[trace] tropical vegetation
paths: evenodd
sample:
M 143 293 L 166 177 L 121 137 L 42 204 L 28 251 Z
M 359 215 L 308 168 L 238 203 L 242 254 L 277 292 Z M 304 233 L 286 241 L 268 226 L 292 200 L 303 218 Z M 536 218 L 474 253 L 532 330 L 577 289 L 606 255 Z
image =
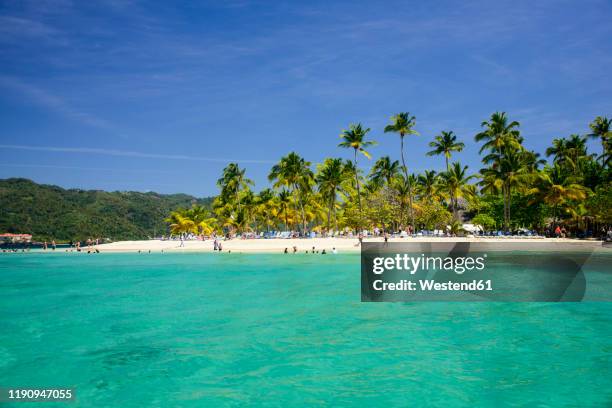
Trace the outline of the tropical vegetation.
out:
M 449 229 L 459 231 L 463 222 L 471 221 L 487 230 L 515 231 L 522 228 L 546 232 L 560 225 L 577 236 L 596 235 L 606 226 L 612 223 L 612 177 L 610 169 L 612 146 L 611 120 L 600 115 L 589 124 L 587 133 L 555 138 L 543 157 L 526 147 L 519 122 L 511 119 L 506 112 L 496 112 L 481 123 L 481 131 L 471 137 L 479 144 L 482 164 L 481 169 L 473 169 L 452 158 L 463 151 L 465 144 L 452 130 L 443 130 L 431 139 L 429 156 L 443 156 L 445 165 L 442 171 L 427 170 L 420 173 L 411 172 L 405 150 L 405 136 L 418 136 L 415 116 L 404 112 L 392 116 L 390 124 L 380 130 L 384 133 L 396 133 L 400 139 L 398 159 L 385 155 L 377 158 L 367 173 L 358 158 L 372 159 L 371 148 L 377 144 L 371 137 L 372 130 L 360 123 L 351 124 L 341 132 L 339 147 L 351 150 L 351 160 L 330 157 L 315 165 L 295 152 L 290 152 L 271 168 L 269 175 L 270 187 L 255 193 L 244 169 L 231 162 L 224 170 L 218 182 L 220 194 L 215 198 L 210 213 L 202 214 L 202 207 L 174 211 L 167 220 L 172 232 L 205 234 L 214 231 L 225 234 L 258 233 L 274 230 L 290 230 L 297 234 L 306 234 L 313 231 L 327 233 L 378 228 L 385 231 L 432 229 Z M 601 153 L 588 152 L 587 144 L 589 138 L 599 140 Z

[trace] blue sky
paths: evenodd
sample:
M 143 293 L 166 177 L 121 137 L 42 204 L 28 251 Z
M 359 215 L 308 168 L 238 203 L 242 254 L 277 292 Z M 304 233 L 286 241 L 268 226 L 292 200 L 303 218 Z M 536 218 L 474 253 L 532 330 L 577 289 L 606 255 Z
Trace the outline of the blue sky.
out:
M 588 124 L 596 115 L 612 115 L 612 3 L 608 1 L 541 1 L 373 2 L 351 1 L 264 2 L 252 1 L 170 2 L 37 0 L 33 1 L 0 1 L 0 178 L 17 176 L 67 187 L 190 193 L 201 196 L 216 194 L 216 180 L 227 161 L 238 161 L 260 188 L 267 184 L 266 177 L 273 162 L 293 149 L 315 164 L 328 156 L 350 157 L 350 153 L 337 148 L 340 130 L 357 121 L 373 129 L 370 135 L 380 143 L 371 149 L 374 159 L 387 153 L 398 159 L 399 137 L 381 132 L 392 113 L 408 111 L 415 115 L 421 136 L 407 140 L 407 155 L 410 171 L 444 167 L 442 158 L 425 157 L 428 142 L 442 130 L 454 130 L 468 147 L 456 157 L 475 171 L 480 168 L 474 136 L 483 120 L 496 110 L 506 111 L 521 123 L 527 146 L 542 152 L 553 138 L 588 132 Z

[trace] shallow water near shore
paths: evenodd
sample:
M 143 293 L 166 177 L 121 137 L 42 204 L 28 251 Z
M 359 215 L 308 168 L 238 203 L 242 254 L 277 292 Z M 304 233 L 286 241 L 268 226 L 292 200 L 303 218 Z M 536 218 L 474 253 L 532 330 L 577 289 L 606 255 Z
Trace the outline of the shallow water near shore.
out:
M 320 405 L 343 406 L 605 406 L 612 403 L 610 376 L 612 369 L 612 303 L 360 303 L 360 255 L 167 253 L 163 254 L 98 254 L 34 253 L 0 255 L 0 385 L 26 387 L 75 386 L 77 407 L 110 406 L 179 406 L 184 407 L 262 405 L 273 406 Z M 607 274 L 612 256 L 598 253 L 594 266 Z M 62 403 L 47 403 L 51 406 L 66 406 Z

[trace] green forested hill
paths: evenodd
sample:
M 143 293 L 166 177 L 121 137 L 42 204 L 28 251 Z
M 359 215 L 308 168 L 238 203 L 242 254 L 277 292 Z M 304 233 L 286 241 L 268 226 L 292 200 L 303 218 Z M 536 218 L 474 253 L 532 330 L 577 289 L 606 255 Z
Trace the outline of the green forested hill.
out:
M 210 205 L 212 199 L 208 198 L 201 199 L 185 194 L 177 194 L 167 195 L 150 192 L 108 192 L 96 190 L 64 189 L 57 186 L 38 184 L 30 180 L 20 178 L 0 179 L 0 232 L 21 233 L 31 233 L 34 240 L 71 240 L 92 238 L 129 239 L 141 239 L 166 233 L 167 225 L 163 221 L 169 212 L 180 207 L 186 208 L 195 203 L 206 206 Z

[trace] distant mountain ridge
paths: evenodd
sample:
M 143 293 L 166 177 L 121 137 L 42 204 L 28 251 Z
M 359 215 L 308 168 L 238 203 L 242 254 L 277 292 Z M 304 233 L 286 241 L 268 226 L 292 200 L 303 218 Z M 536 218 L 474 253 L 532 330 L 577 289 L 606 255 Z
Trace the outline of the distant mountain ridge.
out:
M 58 241 L 81 240 L 89 238 L 109 238 L 113 240 L 142 239 L 167 233 L 167 225 L 163 220 L 170 212 L 178 208 L 187 208 L 194 204 L 210 207 L 213 198 L 198 198 L 185 194 L 162 194 L 151 192 L 110 192 L 97 190 L 66 189 L 53 185 L 39 184 L 24 178 L 0 179 L 0 232 L 33 234 L 33 240 L 49 240 L 54 239 Z

